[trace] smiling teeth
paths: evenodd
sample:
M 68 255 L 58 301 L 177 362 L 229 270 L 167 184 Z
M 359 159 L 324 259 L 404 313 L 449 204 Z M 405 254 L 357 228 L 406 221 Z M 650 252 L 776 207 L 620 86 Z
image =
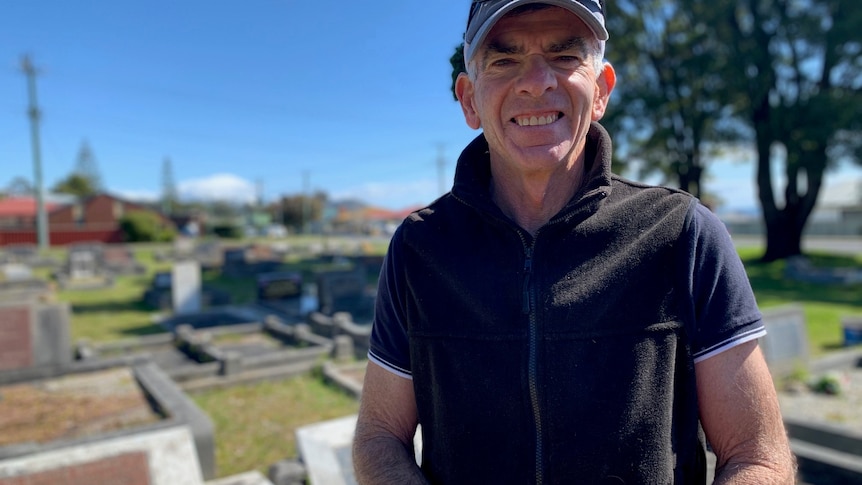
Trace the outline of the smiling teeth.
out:
M 558 114 L 552 114 L 554 115 L 542 116 L 536 116 L 521 118 L 519 118 L 515 121 L 521 126 L 537 126 L 546 125 L 555 122 L 558 118 Z

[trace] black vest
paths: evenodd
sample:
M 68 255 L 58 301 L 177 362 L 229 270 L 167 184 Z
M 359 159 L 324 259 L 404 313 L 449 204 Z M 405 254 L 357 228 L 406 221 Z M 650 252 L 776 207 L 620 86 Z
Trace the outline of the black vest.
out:
M 488 197 L 490 172 L 486 140 L 481 136 L 467 147 L 459 160 L 452 192 L 407 220 L 399 234 L 402 250 L 411 366 L 423 438 L 422 469 L 433 483 L 571 483 L 600 484 L 705 483 L 704 443 L 698 421 L 694 369 L 686 334 L 692 318 L 683 265 L 685 248 L 678 247 L 695 201 L 690 195 L 672 189 L 649 187 L 620 179 L 610 173 L 610 140 L 605 130 L 595 123 L 587 138 L 587 181 L 567 206 L 533 237 L 504 216 Z

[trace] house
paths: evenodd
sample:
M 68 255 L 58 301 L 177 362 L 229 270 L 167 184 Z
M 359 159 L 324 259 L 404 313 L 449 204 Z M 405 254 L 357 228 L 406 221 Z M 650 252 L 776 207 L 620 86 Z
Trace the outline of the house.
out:
M 15 228 L 36 226 L 37 204 L 36 199 L 32 197 L 9 197 L 0 199 L 0 229 L 7 228 Z M 46 211 L 50 211 L 57 207 L 57 203 L 46 202 L 45 207 Z
M 141 204 L 135 203 L 107 193 L 102 193 L 81 200 L 63 204 L 46 205 L 48 220 L 49 241 L 51 245 L 66 245 L 78 242 L 93 242 L 114 243 L 123 242 L 123 235 L 120 226 L 120 221 L 125 214 L 137 211 L 143 211 L 155 214 L 165 225 L 173 226 L 173 223 L 159 212 Z M 38 239 L 36 223 L 36 205 L 32 198 L 30 204 L 19 201 L 6 203 L 8 216 L 2 210 L 4 199 L 0 203 L 0 245 L 27 243 L 36 243 Z

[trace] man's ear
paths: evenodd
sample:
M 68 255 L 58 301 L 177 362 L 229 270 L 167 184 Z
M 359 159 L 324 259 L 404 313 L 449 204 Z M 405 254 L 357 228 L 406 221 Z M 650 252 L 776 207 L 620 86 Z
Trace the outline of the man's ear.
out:
M 455 93 L 462 108 L 467 125 L 474 129 L 479 129 L 481 126 L 481 121 L 475 108 L 474 99 L 474 87 L 473 83 L 469 78 L 467 74 L 462 72 L 456 79 L 455 88 Z
M 606 110 L 610 95 L 613 90 L 616 83 L 616 76 L 615 71 L 610 63 L 605 62 L 601 73 L 598 77 L 596 83 L 597 88 L 593 103 L 592 120 L 597 121 L 602 118 Z

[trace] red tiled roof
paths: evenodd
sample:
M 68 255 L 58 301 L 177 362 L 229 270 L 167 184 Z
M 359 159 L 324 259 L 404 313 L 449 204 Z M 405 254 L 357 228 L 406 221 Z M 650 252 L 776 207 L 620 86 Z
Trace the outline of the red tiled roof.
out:
M 375 207 L 369 207 L 365 209 L 364 217 L 369 220 L 397 220 L 404 219 L 407 215 L 422 207 L 413 207 L 396 210 L 392 210 Z
M 35 217 L 37 210 L 37 206 L 35 198 L 27 197 L 9 197 L 11 198 L 0 199 L 0 217 L 15 217 L 30 216 Z M 57 204 L 45 202 L 45 210 L 50 211 L 57 207 Z

